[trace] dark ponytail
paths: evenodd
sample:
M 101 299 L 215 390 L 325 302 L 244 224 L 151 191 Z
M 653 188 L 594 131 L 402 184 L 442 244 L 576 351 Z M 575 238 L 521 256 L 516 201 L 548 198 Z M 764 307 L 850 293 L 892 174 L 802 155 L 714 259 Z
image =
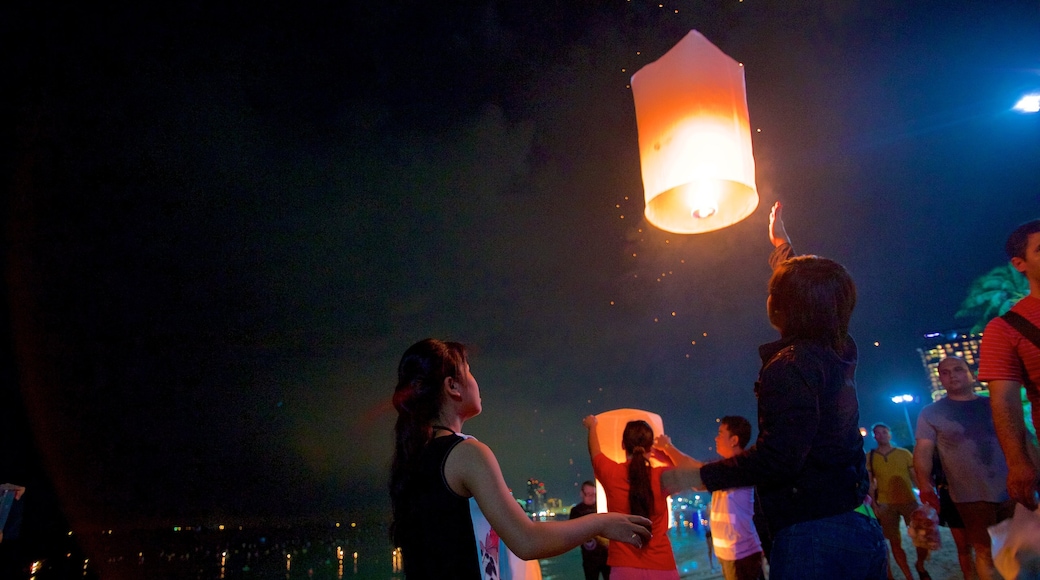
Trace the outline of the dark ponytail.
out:
M 648 455 L 653 443 L 653 431 L 648 423 L 642 420 L 628 422 L 623 433 L 622 446 L 631 457 L 628 466 L 629 496 L 629 505 L 631 514 L 651 518 L 655 509 L 655 505 L 651 482 L 651 468 Z
M 466 352 L 463 344 L 432 339 L 426 339 L 411 346 L 403 355 L 398 368 L 398 380 L 392 400 L 398 416 L 395 426 L 395 446 L 389 482 L 392 512 L 391 538 L 397 546 L 410 520 L 406 501 L 410 483 L 420 453 L 432 437 L 432 425 L 437 419 L 441 410 L 441 388 L 445 378 L 458 376 L 466 362 Z

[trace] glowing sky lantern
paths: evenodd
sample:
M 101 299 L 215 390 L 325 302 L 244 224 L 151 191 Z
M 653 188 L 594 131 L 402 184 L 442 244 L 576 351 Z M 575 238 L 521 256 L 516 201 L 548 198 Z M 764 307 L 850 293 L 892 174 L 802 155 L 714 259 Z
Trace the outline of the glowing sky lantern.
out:
M 626 424 L 631 421 L 640 420 L 646 421 L 651 427 L 655 436 L 659 435 L 664 432 L 662 419 L 659 415 L 647 411 L 635 409 L 617 409 L 596 415 L 597 421 L 596 430 L 602 453 L 615 462 L 622 463 L 627 461 L 626 455 L 622 445 L 622 437 Z M 601 484 L 597 479 L 597 508 L 599 512 L 606 512 L 606 497 Z M 651 457 L 651 465 L 662 465 L 662 463 Z
M 663 432 L 663 423 L 660 416 L 652 412 L 636 409 L 617 409 L 596 415 L 597 421 L 596 430 L 602 452 L 613 461 L 621 463 L 627 460 L 625 452 L 622 446 L 622 437 L 625 426 L 628 422 L 638 420 L 646 421 L 652 427 L 655 437 Z
M 636 72 L 631 83 L 635 103 L 642 174 L 646 202 L 645 216 L 650 223 L 666 231 L 684 234 L 703 233 L 730 226 L 749 216 L 759 206 L 743 67 L 716 47 L 697 31 L 691 31 L 676 45 L 659 59 Z

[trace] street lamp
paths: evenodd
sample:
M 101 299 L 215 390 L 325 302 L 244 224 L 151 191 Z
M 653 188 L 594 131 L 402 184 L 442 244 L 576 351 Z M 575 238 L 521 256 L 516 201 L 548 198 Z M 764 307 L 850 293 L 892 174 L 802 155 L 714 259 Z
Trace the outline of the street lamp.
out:
M 914 439 L 914 433 L 908 410 L 908 405 L 914 401 L 914 396 L 907 394 L 906 394 L 896 396 L 891 399 L 894 403 L 901 405 L 903 409 L 911 440 L 912 442 Z
M 1035 113 L 1040 112 L 1040 94 L 1031 94 L 1022 97 L 1019 102 L 1015 105 L 1014 109 L 1024 113 Z

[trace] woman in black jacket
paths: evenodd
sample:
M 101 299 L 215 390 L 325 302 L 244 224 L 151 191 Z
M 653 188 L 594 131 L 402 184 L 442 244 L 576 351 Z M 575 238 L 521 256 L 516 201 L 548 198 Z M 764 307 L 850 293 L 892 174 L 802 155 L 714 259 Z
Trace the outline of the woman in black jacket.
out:
M 694 469 L 676 469 L 661 478 L 671 491 L 690 486 L 712 490 L 755 485 L 773 543 L 770 553 L 770 580 L 803 579 L 884 580 L 887 576 L 887 553 L 882 532 L 870 508 L 863 504 L 868 488 L 855 385 L 856 345 L 847 330 L 856 299 L 855 284 L 845 268 L 832 260 L 815 256 L 790 257 L 794 254 L 780 216 L 780 204 L 774 205 L 770 218 L 770 237 L 776 247 L 770 260 L 775 269 L 769 283 L 767 309 L 770 322 L 780 333 L 780 340 L 759 347 L 763 365 L 755 387 L 759 416 L 759 435 L 756 443 L 743 454 Z

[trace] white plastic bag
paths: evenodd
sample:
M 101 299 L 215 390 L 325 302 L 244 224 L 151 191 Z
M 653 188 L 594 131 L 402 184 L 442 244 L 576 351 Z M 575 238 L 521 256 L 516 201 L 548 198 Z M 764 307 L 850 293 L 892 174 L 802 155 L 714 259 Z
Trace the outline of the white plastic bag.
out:
M 996 568 L 1005 580 L 1040 580 L 1040 509 L 1034 512 L 1029 510 L 1021 504 L 1016 504 L 1014 516 L 988 529 L 992 543 L 992 553 Z
M 927 504 L 923 504 L 913 511 L 908 532 L 915 547 L 931 550 L 938 550 L 941 546 L 941 539 L 938 527 L 938 515 L 935 509 L 931 506 Z

